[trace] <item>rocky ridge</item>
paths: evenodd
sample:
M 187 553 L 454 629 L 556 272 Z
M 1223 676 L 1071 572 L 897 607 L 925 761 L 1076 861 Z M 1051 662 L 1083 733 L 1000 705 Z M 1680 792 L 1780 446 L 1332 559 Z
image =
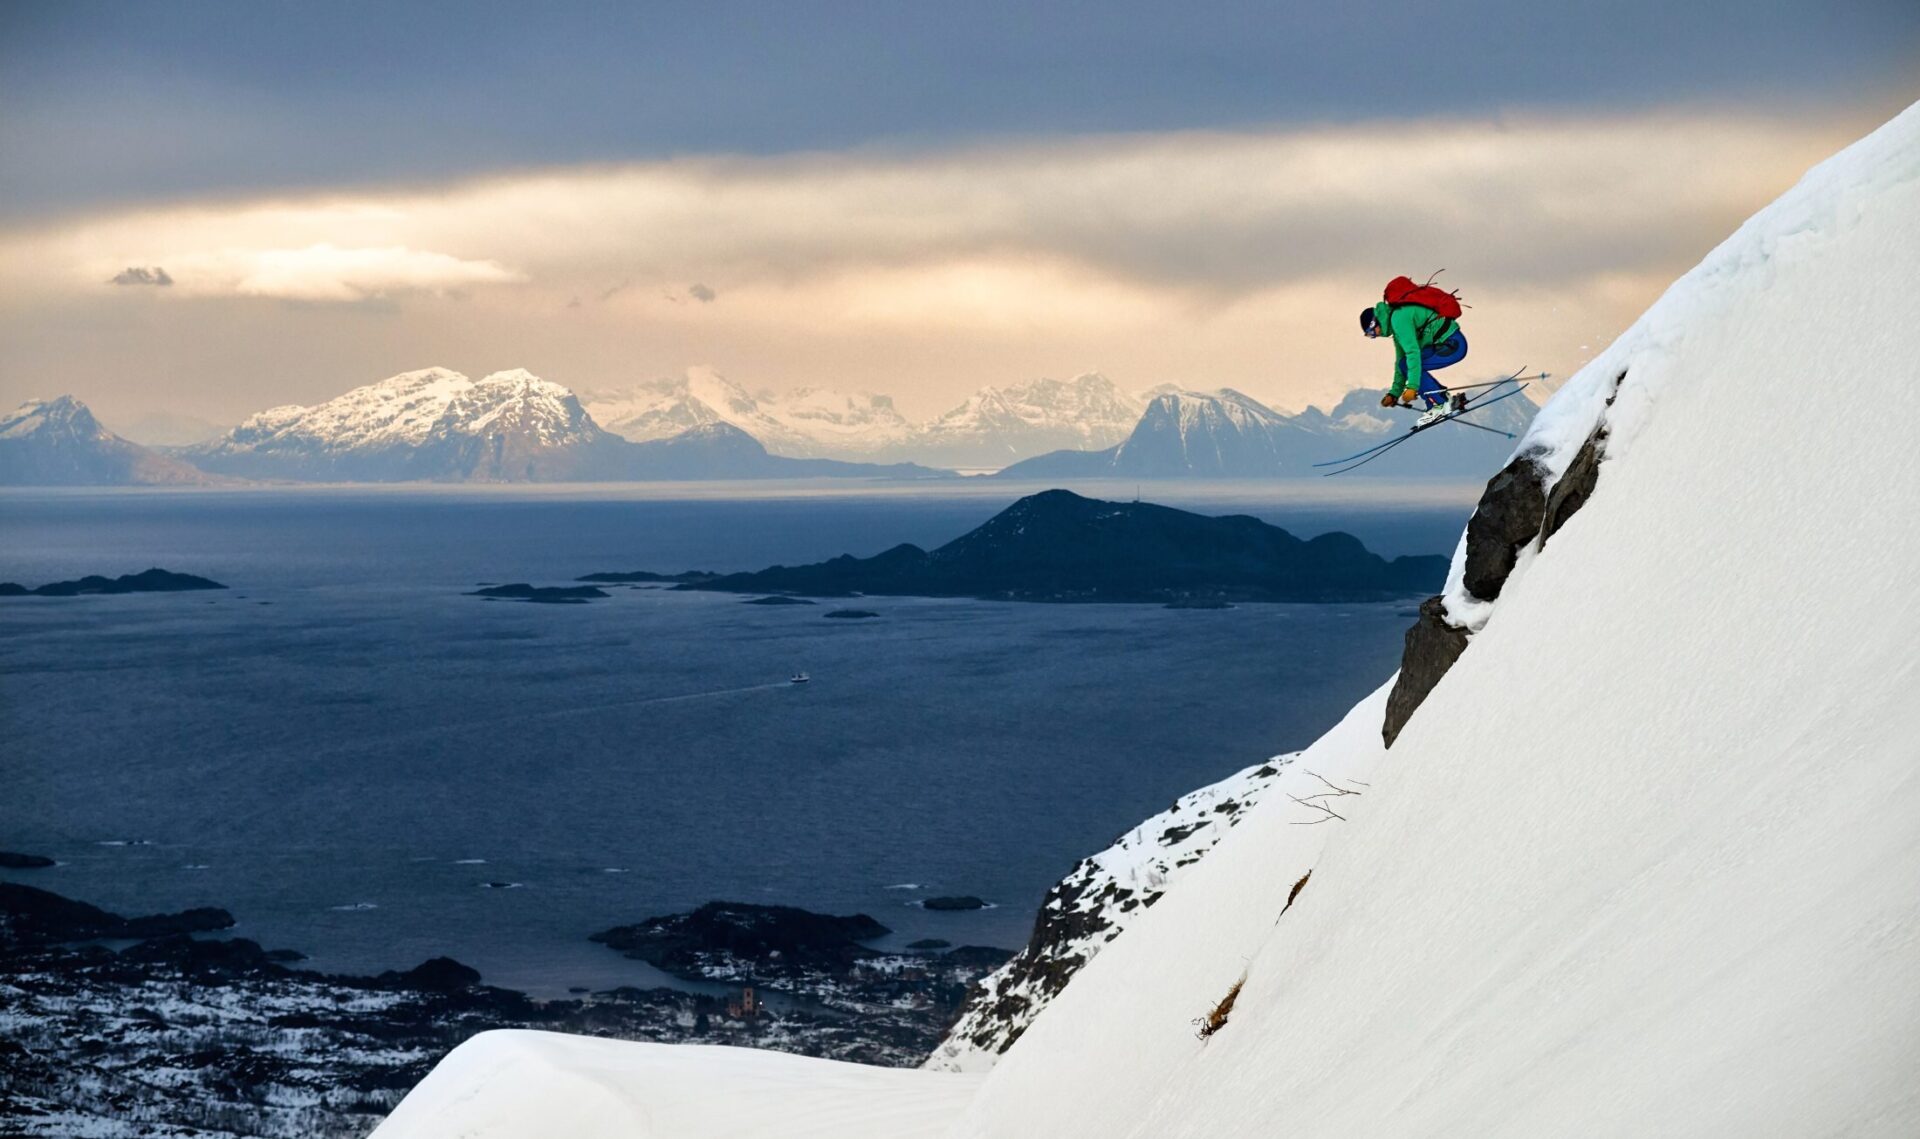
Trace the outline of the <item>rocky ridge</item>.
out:
M 978 983 L 970 993 L 957 1021 L 923 1066 L 941 1070 L 982 1070 L 1008 1049 L 1075 974 L 1157 900 L 1265 795 L 1274 780 L 1296 757 L 1286 754 L 1184 795 L 1169 808 L 1134 827 L 1106 849 L 1083 860 L 1046 894 L 1027 945 L 1007 964 Z

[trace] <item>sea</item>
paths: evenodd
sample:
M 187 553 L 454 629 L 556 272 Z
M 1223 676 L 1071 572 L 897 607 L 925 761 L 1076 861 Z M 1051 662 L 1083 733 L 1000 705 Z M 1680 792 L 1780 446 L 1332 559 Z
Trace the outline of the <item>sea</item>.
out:
M 1248 604 L 1225 610 L 899 598 L 860 598 L 876 619 L 828 619 L 833 604 L 760 607 L 737 596 L 618 586 L 588 605 L 536 605 L 467 595 L 483 583 L 563 584 L 597 570 L 744 570 L 951 540 L 1037 488 L 984 481 L 937 484 L 762 483 L 511 487 L 434 486 L 0 491 L 0 580 L 27 583 L 161 567 L 225 582 L 224 592 L 0 599 L 0 849 L 52 856 L 60 865 L 5 877 L 132 915 L 220 905 L 239 919 L 231 934 L 308 953 L 310 969 L 369 974 L 447 954 L 480 969 L 487 982 L 539 995 L 672 981 L 587 939 L 592 932 L 721 899 L 871 914 L 894 932 L 882 945 L 924 938 L 1017 948 L 1047 888 L 1076 864 L 1185 792 L 1310 742 L 1393 672 L 1416 599 L 1376 604 Z M 1470 483 L 1374 483 L 1081 483 L 1081 493 L 1258 517 L 1303 536 L 1344 529 L 1383 555 L 1451 553 L 1480 488 Z M 936 895 L 977 895 L 989 908 L 941 913 L 919 904 Z

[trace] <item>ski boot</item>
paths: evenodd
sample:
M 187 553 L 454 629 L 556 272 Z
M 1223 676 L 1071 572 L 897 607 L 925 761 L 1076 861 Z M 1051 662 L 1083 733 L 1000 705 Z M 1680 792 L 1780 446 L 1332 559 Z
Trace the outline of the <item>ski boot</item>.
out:
M 1420 415 L 1415 424 L 1415 429 L 1423 428 L 1448 417 L 1454 413 L 1449 402 L 1440 402 L 1430 406 Z

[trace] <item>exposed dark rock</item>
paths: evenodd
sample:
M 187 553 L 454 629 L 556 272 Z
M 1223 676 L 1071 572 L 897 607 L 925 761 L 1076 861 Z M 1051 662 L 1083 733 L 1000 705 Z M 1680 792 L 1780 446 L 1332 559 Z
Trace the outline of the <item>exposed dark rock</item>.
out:
M 481 973 L 449 957 L 441 956 L 429 960 L 405 972 L 390 971 L 380 974 L 375 981 L 388 987 L 429 992 L 455 992 L 481 984 Z
M 150 568 L 139 573 L 110 578 L 98 575 L 89 575 L 78 579 L 49 583 L 32 589 L 13 583 L 0 583 L 0 596 L 22 596 L 27 595 L 65 597 L 87 594 L 123 594 L 141 592 L 156 592 L 224 590 L 226 585 L 196 575 L 176 573 L 157 568 Z
M 0 868 L 13 869 L 36 869 L 52 867 L 57 864 L 54 859 L 42 856 L 12 852 L 0 851 Z
M 1312 872 L 1310 868 L 1291 888 L 1282 910 L 1282 915 L 1290 909 L 1309 880 Z
M 975 896 L 942 896 L 925 899 L 922 903 L 924 909 L 939 911 L 966 911 L 986 908 L 987 902 Z
M 150 965 L 166 965 L 190 975 L 229 977 L 284 977 L 290 973 L 256 942 L 248 939 L 197 939 L 181 933 L 143 941 L 122 951 L 120 957 L 122 961 Z
M 995 947 L 977 946 L 961 946 L 943 955 L 943 960 L 949 964 L 963 964 L 971 968 L 976 968 L 982 972 L 990 972 L 1006 964 L 1012 955 L 1009 951 Z
M 1546 506 L 1546 471 L 1529 455 L 1518 456 L 1489 481 L 1467 526 L 1464 584 L 1468 592 L 1480 600 L 1495 600 L 1516 563 L 1520 549 L 1534 540 L 1539 533 Z
M 1607 437 L 1607 429 L 1604 422 L 1588 437 L 1548 496 L 1539 540 L 1542 547 L 1587 501 L 1596 488 Z
M 831 611 L 825 614 L 826 618 L 845 619 L 866 619 L 877 618 L 881 615 L 876 611 L 856 609 L 840 609 Z
M 484 588 L 469 592 L 467 596 L 478 596 L 493 599 L 506 599 L 537 603 L 557 603 L 578 604 L 593 599 L 603 599 L 611 596 L 595 586 L 547 587 L 536 587 L 526 583 L 515 583 Z
M 815 605 L 816 602 L 806 599 L 783 595 L 768 595 L 748 600 L 743 604 L 767 606 L 792 606 Z
M 1200 829 L 1211 824 L 1206 819 L 1191 823 L 1172 826 L 1163 831 L 1158 840 L 1161 846 L 1169 846 L 1182 842 Z
M 1418 620 L 1407 632 L 1400 672 L 1387 703 L 1383 734 L 1386 745 L 1390 747 L 1414 712 L 1465 649 L 1469 633 L 1448 623 L 1443 597 L 1435 596 L 1422 603 Z
M 950 948 L 952 943 L 944 939 L 932 938 L 926 938 L 909 943 L 906 947 L 911 950 L 934 950 Z
M 231 928 L 235 923 L 233 916 L 223 909 L 204 907 L 173 914 L 128 918 L 38 888 L 0 881 L 0 947 L 34 945 L 85 940 L 150 938 Z

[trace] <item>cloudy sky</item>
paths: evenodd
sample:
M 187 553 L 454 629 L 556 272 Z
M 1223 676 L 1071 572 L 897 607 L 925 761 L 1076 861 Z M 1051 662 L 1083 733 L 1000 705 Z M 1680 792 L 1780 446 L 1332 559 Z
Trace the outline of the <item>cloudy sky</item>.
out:
M 1232 385 L 1288 408 L 1382 379 L 1385 350 L 1358 337 L 1355 313 L 1389 275 L 1439 270 L 1470 302 L 1471 370 L 1572 369 L 1626 325 L 1674 277 L 1815 163 L 1920 98 L 1920 5 L 1909 0 L 1533 3 L 1208 4 L 1200 15 L 1163 2 L 906 4 L 9 3 L 0 6 L 0 401 L 72 391 L 112 421 L 159 409 L 229 421 L 275 403 L 316 401 L 396 371 L 439 364 L 476 374 L 517 366 L 584 390 L 712 367 L 754 388 L 824 386 L 889 392 L 911 413 L 936 413 L 979 385 L 1100 370 L 1127 387 Z

